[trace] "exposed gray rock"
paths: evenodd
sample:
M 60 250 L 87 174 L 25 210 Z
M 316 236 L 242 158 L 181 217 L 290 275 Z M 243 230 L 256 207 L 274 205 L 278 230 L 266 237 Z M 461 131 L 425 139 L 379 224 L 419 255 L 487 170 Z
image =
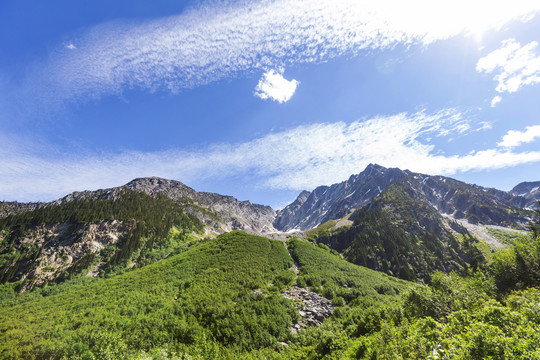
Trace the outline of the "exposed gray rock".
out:
M 523 206 L 531 208 L 537 208 L 537 204 L 540 199 L 540 180 L 535 182 L 523 182 L 517 185 L 511 190 L 508 192 L 512 195 L 527 199 L 527 203 Z
M 34 202 L 36 203 L 30 203 L 10 202 L 0 202 L 0 218 L 19 213 L 33 210 L 39 207 L 44 205 L 44 203 Z
M 343 218 L 353 210 L 364 206 L 373 198 L 381 193 L 393 182 L 404 177 L 407 173 L 398 169 L 388 169 L 375 164 L 370 164 L 364 171 L 356 175 L 351 175 L 347 181 L 329 186 L 322 186 L 318 187 L 310 193 L 305 191 L 292 203 L 278 212 L 274 225 L 278 230 L 287 231 L 292 229 L 305 230 L 315 227 L 329 220 L 335 220 Z
M 493 225 L 515 226 L 520 227 L 524 226 L 529 220 L 530 213 L 521 210 L 534 204 L 534 196 L 539 197 L 536 183 L 526 183 L 516 190 L 508 192 L 467 184 L 457 180 L 441 176 L 431 176 L 393 168 L 385 168 L 378 165 L 370 164 L 364 171 L 357 175 L 352 175 L 347 181 L 329 186 L 321 186 L 310 192 L 305 191 L 292 203 L 278 212 L 274 224 L 277 230 L 288 231 L 293 229 L 304 230 L 314 228 L 329 220 L 339 220 L 356 210 L 370 203 L 372 199 L 384 192 L 389 186 L 397 181 L 403 181 L 416 193 L 420 194 L 441 213 L 451 215 L 457 219 L 466 219 L 472 223 L 483 223 Z M 516 192 L 527 190 L 528 198 Z
M 21 291 L 58 279 L 63 276 L 66 270 L 79 266 L 85 267 L 90 264 L 80 263 L 84 258 L 100 252 L 104 248 L 114 244 L 128 232 L 134 228 L 135 223 L 125 223 L 114 220 L 88 224 L 60 224 L 35 226 L 27 230 L 24 238 L 17 246 L 27 248 L 35 247 L 35 258 L 27 258 L 8 265 L 0 270 L 0 278 L 10 272 L 15 273 L 10 281 L 29 280 Z
M 302 317 L 302 321 L 294 325 L 294 329 L 297 331 L 308 326 L 315 326 L 319 325 L 332 314 L 334 307 L 331 301 L 308 289 L 293 286 L 291 289 L 283 292 L 283 296 L 292 300 L 295 302 L 295 306 L 299 311 L 300 316 Z

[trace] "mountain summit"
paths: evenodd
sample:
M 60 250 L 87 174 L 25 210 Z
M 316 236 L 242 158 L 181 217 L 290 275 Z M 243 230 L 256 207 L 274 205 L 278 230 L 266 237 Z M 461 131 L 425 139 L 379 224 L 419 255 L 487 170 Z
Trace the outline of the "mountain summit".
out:
M 374 164 L 369 164 L 363 172 L 352 176 L 346 181 L 328 186 L 321 186 L 310 192 L 303 191 L 294 202 L 278 212 L 273 226 L 280 231 L 307 230 L 315 227 L 330 220 L 338 220 L 348 216 L 365 205 L 385 191 L 392 184 L 401 181 L 406 188 L 413 188 L 424 197 L 427 202 L 441 213 L 459 220 L 463 219 L 470 223 L 483 223 L 491 225 L 517 226 L 521 227 L 526 225 L 528 221 L 528 215 L 522 209 L 534 206 L 535 201 L 540 198 L 540 192 L 533 182 L 522 185 L 509 192 L 469 184 L 450 178 L 442 176 L 432 176 L 394 168 L 387 168 Z M 529 189 L 526 193 L 517 193 L 515 189 Z

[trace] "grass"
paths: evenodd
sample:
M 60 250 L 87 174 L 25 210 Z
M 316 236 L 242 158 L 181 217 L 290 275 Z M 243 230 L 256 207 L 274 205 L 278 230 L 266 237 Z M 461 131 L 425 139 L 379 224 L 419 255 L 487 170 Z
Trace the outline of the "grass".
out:
M 515 245 L 517 239 L 522 239 L 525 237 L 529 237 L 526 234 L 514 231 L 505 230 L 493 228 L 487 228 L 488 233 L 504 244 L 509 245 Z

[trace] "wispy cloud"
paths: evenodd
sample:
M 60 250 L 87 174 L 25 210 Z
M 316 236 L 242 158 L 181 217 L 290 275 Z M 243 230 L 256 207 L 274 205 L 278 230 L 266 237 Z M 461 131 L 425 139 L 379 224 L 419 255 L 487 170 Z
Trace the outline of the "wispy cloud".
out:
M 202 181 L 220 181 L 240 175 L 252 179 L 254 187 L 282 189 L 309 189 L 324 184 L 339 182 L 360 171 L 370 162 L 432 174 L 452 174 L 460 172 L 511 167 L 520 164 L 540 161 L 540 151 L 516 152 L 508 148 L 497 147 L 475 152 L 464 149 L 462 154 L 444 154 L 427 139 L 446 136 L 465 136 L 474 132 L 488 129 L 485 123 L 475 123 L 454 110 L 446 110 L 432 114 L 421 112 L 411 114 L 403 113 L 390 116 L 382 116 L 346 123 L 342 122 L 302 126 L 281 132 L 268 134 L 244 143 L 214 145 L 194 151 L 174 150 L 153 153 L 131 152 L 116 154 L 102 154 L 70 155 L 66 153 L 45 151 L 41 147 L 29 146 L 30 142 L 3 138 L 0 153 L 0 199 L 21 200 L 50 200 L 76 190 L 116 186 L 137 177 L 153 175 L 176 179 L 193 186 Z
M 491 107 L 495 107 L 496 105 L 497 104 L 502 101 L 502 97 L 497 95 L 496 97 L 495 95 L 491 101 Z
M 179 15 L 141 23 L 108 23 L 94 27 L 73 40 L 73 46 L 61 46 L 28 75 L 28 81 L 20 91 L 34 102 L 40 100 L 44 106 L 78 100 L 84 101 L 134 88 L 151 91 L 162 90 L 176 92 L 182 89 L 203 85 L 219 79 L 237 76 L 239 72 L 287 67 L 294 64 L 322 62 L 345 54 L 354 55 L 366 50 L 386 48 L 401 44 L 427 44 L 462 33 L 476 33 L 492 28 L 499 28 L 511 20 L 528 20 L 540 10 L 540 2 L 521 0 L 505 2 L 459 0 L 442 2 L 427 0 L 396 1 L 318 0 L 264 0 L 236 2 L 213 2 L 187 11 Z
M 259 81 L 255 89 L 254 95 L 262 99 L 269 99 L 283 103 L 288 101 L 294 94 L 299 83 L 300 82 L 294 79 L 290 80 L 285 79 L 281 73 L 272 70 L 265 72 Z
M 522 86 L 540 83 L 540 57 L 535 51 L 538 45 L 536 41 L 531 42 L 523 46 L 513 38 L 503 41 L 500 48 L 479 59 L 476 68 L 477 72 L 492 73 L 496 74 L 494 78 L 497 82 L 496 91 L 500 93 L 512 93 L 518 91 Z M 501 96 L 496 96 L 492 101 L 492 107 L 501 100 Z
M 525 143 L 529 143 L 533 141 L 537 138 L 540 138 L 540 125 L 530 126 L 526 127 L 526 130 L 522 132 L 514 130 L 508 131 L 506 135 L 503 137 L 501 142 L 497 143 L 498 146 L 508 148 L 516 147 L 521 145 Z

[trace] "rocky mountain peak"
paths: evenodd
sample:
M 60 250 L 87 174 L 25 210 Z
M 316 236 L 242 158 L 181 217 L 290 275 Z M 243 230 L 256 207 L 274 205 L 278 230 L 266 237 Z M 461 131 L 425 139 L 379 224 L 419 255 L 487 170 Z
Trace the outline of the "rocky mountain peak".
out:
M 521 197 L 527 200 L 524 206 L 530 208 L 537 208 L 538 204 L 537 203 L 540 199 L 540 181 L 533 182 L 523 182 L 517 185 L 511 190 L 508 192 L 511 194 L 518 197 Z
M 510 192 L 502 191 L 464 183 L 457 180 L 441 176 L 432 176 L 394 168 L 386 168 L 377 164 L 369 164 L 361 173 L 351 176 L 346 181 L 328 186 L 322 186 L 315 189 L 310 193 L 304 192 L 291 204 L 278 212 L 274 225 L 278 230 L 287 231 L 294 229 L 305 230 L 316 227 L 329 220 L 337 220 L 348 216 L 355 210 L 360 208 L 367 204 L 382 193 L 391 185 L 399 181 L 404 182 L 403 191 L 411 191 L 422 195 L 430 205 L 435 207 L 440 213 L 473 222 L 483 222 L 487 224 L 496 224 L 500 222 L 507 224 L 521 225 L 527 222 L 526 215 L 519 210 L 532 207 L 540 197 L 540 182 L 532 183 L 523 183 Z M 491 210 L 486 209 L 488 204 Z
M 523 182 L 515 186 L 510 192 L 519 195 L 523 196 L 529 193 L 540 189 L 540 181 L 536 181 L 534 182 Z
M 375 164 L 369 164 L 361 173 L 351 176 L 346 181 L 328 186 L 319 186 L 311 192 L 304 192 L 291 204 L 278 212 L 274 225 L 278 230 L 287 231 L 294 229 L 304 230 L 313 228 L 326 221 L 345 217 L 354 210 L 364 205 L 387 188 L 391 183 L 408 175 L 406 171 L 395 168 L 388 168 Z
M 143 192 L 151 196 L 154 196 L 158 194 L 164 195 L 174 200 L 181 200 L 185 198 L 193 198 L 196 193 L 196 191 L 179 181 L 166 179 L 158 177 L 146 177 L 142 178 L 137 178 L 122 186 L 130 190 Z

